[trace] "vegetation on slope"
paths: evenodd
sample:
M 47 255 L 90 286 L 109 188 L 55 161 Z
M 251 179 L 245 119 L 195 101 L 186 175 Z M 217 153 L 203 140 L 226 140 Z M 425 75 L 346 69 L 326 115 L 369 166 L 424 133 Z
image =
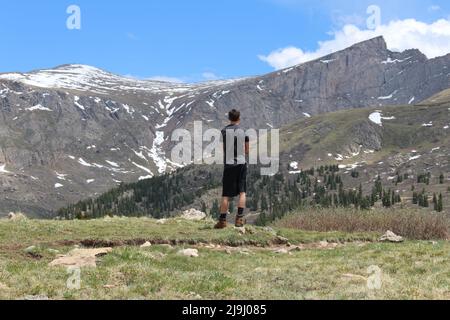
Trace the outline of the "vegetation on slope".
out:
M 350 232 L 376 232 L 381 233 L 389 229 L 394 232 L 410 239 L 430 240 L 435 239 L 448 239 L 450 230 L 450 216 L 447 214 L 429 213 L 422 210 L 390 209 L 371 211 L 365 211 L 342 209 L 334 209 L 325 210 L 311 209 L 293 213 L 286 216 L 274 223 L 275 226 L 281 228 L 293 228 L 291 229 L 325 232 L 333 231 Z
M 365 209 L 380 205 L 386 207 L 427 207 L 432 211 L 448 211 L 450 165 L 446 146 L 450 145 L 450 131 L 443 128 L 448 124 L 448 104 L 438 105 L 402 106 L 382 108 L 383 116 L 388 117 L 381 126 L 371 122 L 368 117 L 375 109 L 358 109 L 327 114 L 302 120 L 283 129 L 281 136 L 281 172 L 273 177 L 260 177 L 257 167 L 250 167 L 248 182 L 248 208 L 255 213 L 261 213 L 259 224 L 267 224 L 294 210 L 309 207 L 337 207 Z M 68 219 L 84 219 L 97 218 L 109 215 L 167 217 L 191 206 L 211 214 L 214 218 L 219 212 L 218 195 L 222 174 L 220 166 L 205 166 L 188 166 L 172 174 L 130 184 L 124 184 L 94 199 L 89 199 L 59 210 L 58 217 Z M 290 164 L 293 160 L 303 172 L 293 174 Z

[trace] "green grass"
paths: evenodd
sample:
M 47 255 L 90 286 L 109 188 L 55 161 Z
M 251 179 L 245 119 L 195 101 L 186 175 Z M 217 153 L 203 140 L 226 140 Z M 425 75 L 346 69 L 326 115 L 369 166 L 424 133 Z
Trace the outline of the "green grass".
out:
M 246 245 L 265 246 L 274 241 L 277 235 L 284 236 L 289 235 L 292 244 L 307 243 L 319 240 L 333 240 L 346 241 L 350 239 L 357 239 L 366 240 L 369 234 L 331 233 L 320 233 L 308 231 L 296 231 L 294 235 L 290 229 L 278 229 L 275 235 L 271 232 L 255 227 L 249 227 L 250 231 L 241 236 L 233 227 L 219 232 L 213 229 L 214 222 L 210 220 L 199 222 L 195 222 L 178 219 L 169 219 L 165 224 L 160 224 L 157 220 L 145 218 L 108 218 L 103 219 L 84 221 L 75 220 L 73 221 L 23 220 L 12 222 L 0 219 L 0 249 L 13 245 L 19 245 L 23 247 L 34 245 L 63 245 L 97 241 L 101 244 L 110 242 L 114 245 L 131 244 L 139 244 L 148 241 L 159 243 L 185 243 L 189 244 L 210 243 L 234 246 Z M 376 235 L 372 234 L 369 239 L 375 239 Z
M 263 228 L 250 227 L 251 234 L 241 235 L 231 227 L 223 231 L 211 230 L 212 222 L 189 222 L 178 220 L 171 220 L 162 225 L 151 219 L 135 219 L 120 218 L 92 221 L 45 221 L 25 220 L 13 222 L 0 220 L 0 299 L 21 299 L 29 295 L 46 296 L 52 299 L 385 299 L 443 299 L 450 298 L 449 243 L 444 241 L 433 243 L 426 241 L 408 241 L 402 244 L 385 244 L 363 241 L 377 239 L 379 233 L 307 232 L 291 229 L 276 229 L 276 233 L 289 239 L 292 244 L 309 244 L 324 240 L 342 242 L 335 249 L 320 249 L 313 245 L 304 245 L 304 249 L 286 254 L 274 253 L 275 247 L 261 247 L 275 238 L 274 234 Z M 49 249 L 65 253 L 73 249 L 74 245 L 87 239 L 95 239 L 105 241 L 115 241 L 116 246 L 111 253 L 98 259 L 97 268 L 82 268 L 81 273 L 81 288 L 77 290 L 67 290 L 66 282 L 69 276 L 65 268 L 47 266 L 59 254 Z M 382 270 L 382 287 L 378 290 L 369 290 L 363 277 L 368 277 L 367 269 L 374 264 Z M 145 239 L 157 242 L 161 240 L 181 242 L 171 248 L 161 245 L 154 245 L 145 249 L 125 243 L 137 240 L 141 241 Z M 199 258 L 189 258 L 177 255 L 179 248 L 199 248 Z M 31 256 L 23 250 L 31 245 L 36 245 L 35 256 Z M 221 244 L 220 248 L 206 248 L 197 242 Z M 227 244 L 247 246 L 229 247 L 229 253 L 225 251 Z M 360 275 L 348 278 L 345 274 Z

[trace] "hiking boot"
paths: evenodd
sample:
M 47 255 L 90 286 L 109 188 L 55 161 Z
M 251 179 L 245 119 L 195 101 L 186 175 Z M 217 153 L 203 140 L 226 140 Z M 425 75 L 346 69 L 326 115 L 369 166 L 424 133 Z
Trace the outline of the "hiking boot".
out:
M 244 227 L 244 226 L 246 222 L 244 218 L 245 217 L 236 217 L 235 227 L 240 228 Z
M 225 220 L 219 220 L 219 221 L 214 227 L 214 229 L 225 229 L 227 226 L 227 221 Z

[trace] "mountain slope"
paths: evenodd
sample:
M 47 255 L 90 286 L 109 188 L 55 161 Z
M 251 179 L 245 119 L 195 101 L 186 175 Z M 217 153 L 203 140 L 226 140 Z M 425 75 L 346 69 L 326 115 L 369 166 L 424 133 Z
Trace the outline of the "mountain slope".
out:
M 280 173 L 273 177 L 260 176 L 258 167 L 250 166 L 248 178 L 248 205 L 251 211 L 250 220 L 255 222 L 255 215 L 264 211 L 271 220 L 299 207 L 320 205 L 327 207 L 347 197 L 352 198 L 356 196 L 355 190 L 361 189 L 361 199 L 357 201 L 360 207 L 381 206 L 381 191 L 395 194 L 396 202 L 387 206 L 418 208 L 413 201 L 414 192 L 422 194 L 431 202 L 434 194 L 442 194 L 444 212 L 450 212 L 450 102 L 444 104 L 357 109 L 329 113 L 298 121 L 281 129 L 281 146 Z M 60 216 L 66 218 L 83 217 L 88 218 L 109 215 L 152 216 L 158 218 L 171 215 L 175 212 L 193 207 L 217 214 L 217 203 L 220 193 L 221 166 L 188 166 L 173 174 L 132 184 L 124 184 L 98 198 L 85 201 L 61 210 Z M 377 195 L 378 199 L 372 199 L 378 182 L 380 186 Z M 350 203 L 341 203 L 337 206 L 349 207 Z M 427 210 L 433 211 L 435 207 L 431 203 Z M 370 204 L 365 202 L 365 196 L 370 197 Z M 348 197 L 340 190 L 348 192 Z M 339 194 L 340 199 L 332 198 Z
M 52 215 L 55 209 L 87 197 L 93 197 L 122 182 L 131 182 L 169 172 L 179 167 L 168 159 L 173 144 L 170 140 L 171 133 L 177 128 L 192 130 L 193 121 L 203 121 L 204 127 L 220 127 L 224 125 L 225 114 L 232 106 L 241 109 L 248 127 L 259 128 L 279 127 L 310 116 L 343 109 L 419 103 L 449 87 L 450 73 L 446 72 L 450 62 L 450 56 L 427 60 L 417 49 L 398 53 L 387 50 L 383 38 L 375 38 L 314 61 L 259 77 L 195 84 L 173 84 L 161 82 L 135 80 L 114 75 L 96 68 L 79 65 L 67 65 L 48 70 L 40 70 L 25 74 L 0 74 L 0 215 L 12 210 L 19 210 L 38 216 Z

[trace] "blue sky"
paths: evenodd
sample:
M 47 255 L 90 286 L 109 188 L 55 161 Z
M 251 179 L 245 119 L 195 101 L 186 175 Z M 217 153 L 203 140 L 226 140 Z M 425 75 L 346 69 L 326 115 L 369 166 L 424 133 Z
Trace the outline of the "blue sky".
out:
M 173 77 L 187 82 L 261 74 L 272 71 L 279 65 L 284 66 L 284 62 L 277 64 L 266 61 L 259 56 L 268 56 L 275 51 L 290 47 L 306 52 L 320 54 L 318 41 L 332 41 L 345 24 L 350 24 L 364 31 L 367 17 L 366 10 L 369 5 L 376 4 L 381 8 L 381 22 L 386 25 L 393 21 L 411 18 L 429 25 L 440 19 L 450 20 L 450 4 L 446 0 L 393 0 L 389 1 L 309 0 L 132 0 L 125 1 L 87 0 L 58 1 L 50 0 L 30 1 L 16 0 L 12 1 L 2 1 L 0 13 L 0 35 L 3 45 L 0 51 L 0 72 L 25 71 L 68 63 L 78 63 L 96 66 L 120 74 L 143 78 L 158 77 Z M 81 30 L 70 30 L 66 29 L 67 7 L 74 4 L 81 8 Z M 425 41 L 433 37 L 427 35 Z M 423 40 L 416 46 L 422 46 Z

